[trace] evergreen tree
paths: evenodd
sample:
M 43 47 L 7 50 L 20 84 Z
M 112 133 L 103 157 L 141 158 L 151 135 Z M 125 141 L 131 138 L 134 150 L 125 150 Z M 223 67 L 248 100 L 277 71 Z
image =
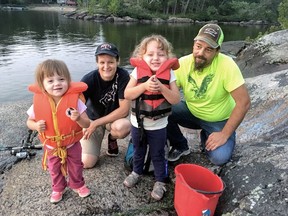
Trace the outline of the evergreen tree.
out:
M 288 0 L 281 0 L 283 1 L 279 4 L 278 8 L 279 14 L 278 21 L 280 24 L 283 30 L 284 29 L 288 29 Z

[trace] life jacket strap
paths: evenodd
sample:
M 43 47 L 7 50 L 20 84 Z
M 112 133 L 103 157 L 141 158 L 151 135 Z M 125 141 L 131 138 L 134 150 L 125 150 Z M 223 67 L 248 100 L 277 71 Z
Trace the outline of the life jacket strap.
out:
M 151 95 L 147 94 L 143 94 L 140 96 L 142 100 L 154 100 L 165 99 L 163 95 L 161 94 L 153 94 Z
M 169 113 L 173 109 L 169 108 L 161 110 L 157 110 L 149 111 L 139 110 L 141 111 L 137 112 L 137 108 L 131 108 L 132 114 L 134 114 L 134 112 L 137 118 L 137 114 L 136 113 L 139 113 L 139 116 L 142 116 L 143 115 L 148 118 L 154 119 L 154 117 L 159 116 L 159 118 L 161 118 L 160 116 L 166 116 L 165 114 Z
M 149 76 L 145 76 L 143 77 L 138 79 L 137 82 L 140 83 L 145 83 L 150 77 Z M 170 83 L 170 81 L 168 80 L 157 77 L 157 78 L 161 83 L 165 85 L 169 85 Z
M 47 162 L 48 156 L 52 156 L 52 155 L 60 158 L 61 159 L 60 164 L 61 162 L 61 168 L 60 168 L 63 175 L 63 176 L 67 176 L 67 161 L 66 163 L 67 155 L 67 148 L 65 147 L 57 147 L 59 148 L 50 149 L 52 150 L 45 149 L 44 152 L 42 159 L 42 166 L 43 170 L 47 171 Z
M 74 131 L 74 130 L 69 134 L 65 135 L 51 136 L 45 136 L 45 139 L 48 139 L 54 142 L 58 142 L 57 143 L 60 141 L 62 141 L 68 138 L 77 136 L 78 134 L 82 133 L 82 130 L 81 130 L 77 132 Z

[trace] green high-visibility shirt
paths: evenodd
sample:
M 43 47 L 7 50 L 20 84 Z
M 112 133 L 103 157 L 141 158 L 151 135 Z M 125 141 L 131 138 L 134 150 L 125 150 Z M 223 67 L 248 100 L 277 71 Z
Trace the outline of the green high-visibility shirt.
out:
M 232 58 L 219 52 L 214 59 L 212 63 L 201 71 L 194 70 L 194 59 L 192 54 L 179 58 L 180 68 L 175 71 L 177 81 L 176 82 L 179 88 L 183 90 L 184 98 L 189 109 L 193 115 L 201 119 L 209 122 L 213 122 L 225 120 L 229 118 L 235 106 L 235 102 L 230 93 L 232 91 L 244 84 L 245 81 L 239 68 Z

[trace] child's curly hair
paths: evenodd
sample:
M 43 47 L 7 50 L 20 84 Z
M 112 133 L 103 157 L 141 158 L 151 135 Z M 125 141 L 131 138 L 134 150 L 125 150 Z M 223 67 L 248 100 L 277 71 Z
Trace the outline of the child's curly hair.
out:
M 173 49 L 173 47 L 171 43 L 164 37 L 161 35 L 152 34 L 152 35 L 144 37 L 141 41 L 135 48 L 132 54 L 132 57 L 141 58 L 143 57 L 147 50 L 147 44 L 152 41 L 154 41 L 158 42 L 159 48 L 164 51 L 165 51 L 168 57 L 169 58 L 174 57 L 174 54 L 172 53 Z

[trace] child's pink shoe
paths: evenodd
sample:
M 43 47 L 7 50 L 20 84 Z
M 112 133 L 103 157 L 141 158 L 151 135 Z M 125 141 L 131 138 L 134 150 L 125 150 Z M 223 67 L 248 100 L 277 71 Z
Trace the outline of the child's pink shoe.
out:
M 53 191 L 50 198 L 50 202 L 53 203 L 57 203 L 62 200 L 62 198 L 63 192 L 59 192 Z
M 86 186 L 87 185 L 82 186 L 81 188 L 77 189 L 73 189 L 73 191 L 79 194 L 79 196 L 83 198 L 89 196 L 90 195 L 90 191 Z

